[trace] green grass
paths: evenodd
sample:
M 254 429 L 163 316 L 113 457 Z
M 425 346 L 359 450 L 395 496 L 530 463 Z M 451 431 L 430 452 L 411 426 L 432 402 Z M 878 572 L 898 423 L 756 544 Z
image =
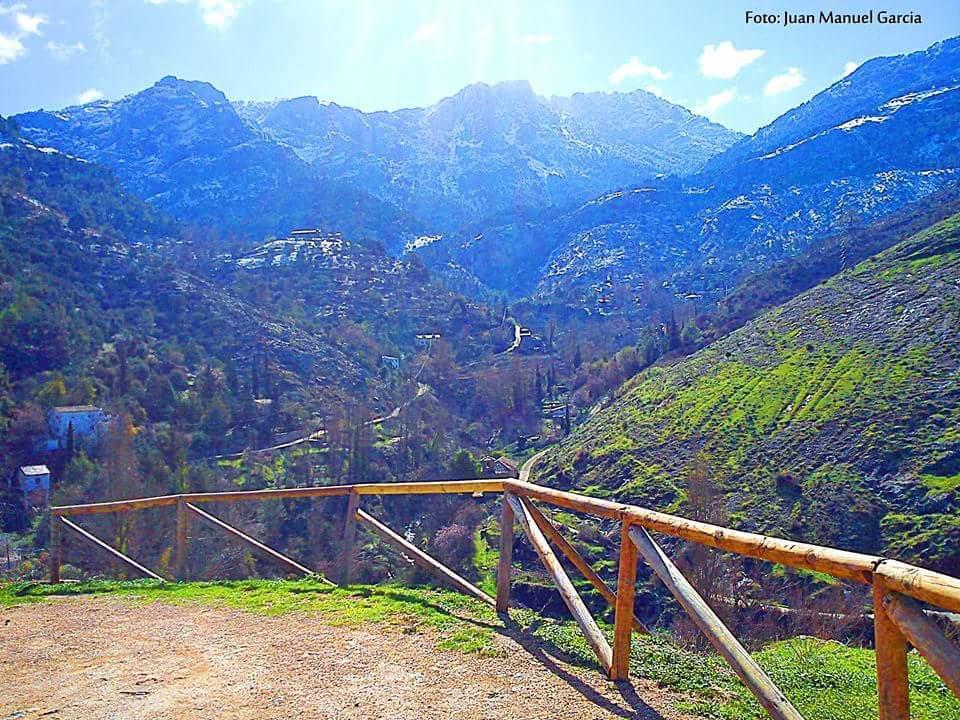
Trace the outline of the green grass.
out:
M 960 472 L 952 475 L 947 476 L 932 474 L 921 474 L 919 477 L 920 481 L 930 490 L 937 494 L 946 493 L 960 486 Z
M 107 594 L 134 602 L 202 603 L 260 614 L 311 613 L 334 625 L 374 624 L 389 631 L 430 633 L 437 648 L 495 656 L 503 652 L 494 640 L 497 633 L 518 633 L 546 644 L 547 652 L 564 654 L 570 661 L 599 670 L 588 646 L 573 622 L 555 622 L 528 610 L 512 610 L 509 626 L 484 604 L 446 590 L 384 586 L 359 586 L 332 588 L 310 579 L 295 581 L 253 580 L 215 583 L 95 582 L 56 585 L 21 583 L 0 586 L 0 607 L 45 601 L 55 597 Z M 754 656 L 808 720 L 860 720 L 877 715 L 874 657 L 872 651 L 806 638 L 769 645 Z M 719 657 L 680 650 L 665 634 L 635 637 L 631 659 L 632 675 L 647 678 L 676 693 L 675 708 L 711 720 L 762 720 L 764 713 Z M 910 658 L 912 717 L 916 720 L 960 720 L 960 704 L 914 652 Z

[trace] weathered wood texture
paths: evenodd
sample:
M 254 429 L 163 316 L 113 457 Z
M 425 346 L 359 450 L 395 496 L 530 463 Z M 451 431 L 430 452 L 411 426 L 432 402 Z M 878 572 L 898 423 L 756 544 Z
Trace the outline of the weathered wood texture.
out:
M 127 556 L 112 547 L 89 532 L 64 517 L 58 518 L 62 524 L 76 533 L 82 538 L 112 557 L 131 568 L 143 576 L 157 580 L 164 581 L 164 578 L 143 566 Z
M 375 518 L 359 508 L 356 512 L 356 519 L 375 534 L 419 566 L 443 580 L 464 593 L 474 596 L 490 606 L 496 607 L 496 601 L 471 583 L 405 539 Z
M 531 502 L 528 506 L 531 516 L 541 530 L 554 546 L 558 548 L 578 570 L 594 587 L 612 608 L 616 608 L 617 595 L 604 581 L 601 577 L 545 516 Z M 645 634 L 649 632 L 642 622 L 634 616 L 633 621 L 633 628 L 637 631 Z
M 181 497 L 178 501 L 177 506 L 177 518 L 175 551 L 176 571 L 176 576 L 178 580 L 183 581 L 187 579 L 187 554 L 188 532 L 188 514 L 185 500 Z
M 309 576 L 316 575 L 313 571 L 249 536 L 238 529 L 190 503 L 186 503 L 186 509 L 201 520 L 215 528 L 219 529 L 248 546 L 263 557 L 275 563 L 291 573 Z
M 873 569 L 882 558 L 770 537 L 695 521 L 635 506 L 626 505 L 533 485 L 519 481 L 506 480 L 505 489 L 522 496 L 537 499 L 561 507 L 615 520 L 625 520 L 632 524 L 715 548 L 786 565 L 825 572 L 839 578 L 854 580 L 863 583 L 871 583 Z
M 885 559 L 877 565 L 875 572 L 885 587 L 953 612 L 960 612 L 960 579 L 914 566 L 894 560 Z
M 195 504 L 214 502 L 232 502 L 274 500 L 320 497 L 345 496 L 354 493 L 361 495 L 426 494 L 448 494 L 484 492 L 501 492 L 503 488 L 503 479 L 476 479 L 459 481 L 433 481 L 402 483 L 382 483 L 260 490 L 192 493 L 77 505 L 56 506 L 50 509 L 56 515 L 68 516 L 142 510 L 151 508 L 176 505 L 181 497 L 186 501 Z
M 902 634 L 928 662 L 954 694 L 960 697 L 960 648 L 946 637 L 937 624 L 926 616 L 918 603 L 910 598 L 895 592 L 886 592 L 883 597 L 883 604 L 887 617 L 895 624 Z
M 514 542 L 514 531 L 515 515 L 508 499 L 508 494 L 504 493 L 502 500 L 500 527 L 499 558 L 498 562 L 497 577 L 496 609 L 498 613 L 506 613 L 509 608 L 512 570 L 512 558 Z
M 176 505 L 180 495 L 170 495 L 153 497 L 95 503 L 77 505 L 57 506 L 51 508 L 51 513 L 60 516 L 68 516 L 83 515 L 142 510 L 151 508 Z
M 629 676 L 629 666 L 631 646 L 637 566 L 637 549 L 629 534 L 630 525 L 623 523 L 621 528 L 620 551 L 617 588 L 615 600 L 615 619 L 613 653 L 613 664 L 610 676 L 614 680 L 626 680 Z
M 754 695 L 770 716 L 776 720 L 802 720 L 802 716 L 787 699 L 672 562 L 644 528 L 630 527 L 627 533 L 642 556 L 718 652 L 728 663 L 744 684 Z
M 354 490 L 361 495 L 427 494 L 452 494 L 484 492 L 496 493 L 502 492 L 504 487 L 504 481 L 500 479 L 481 478 L 473 480 L 386 483 L 359 484 L 354 486 Z
M 517 518 L 548 572 L 554 581 L 561 596 L 596 655 L 605 672 L 610 673 L 613 661 L 611 648 L 548 543 L 547 539 L 532 518 L 529 508 L 529 501 L 524 498 L 518 498 L 508 494 L 506 496 Z
M 875 648 L 878 685 L 879 720 L 910 720 L 907 654 L 908 647 L 906 639 L 887 613 L 884 601 L 886 591 L 881 582 L 876 582 L 873 587 L 874 625 Z

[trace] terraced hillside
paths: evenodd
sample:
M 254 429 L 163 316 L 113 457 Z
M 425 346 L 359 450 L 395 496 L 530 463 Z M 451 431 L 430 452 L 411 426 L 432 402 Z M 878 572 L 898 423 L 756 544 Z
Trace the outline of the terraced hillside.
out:
M 734 525 L 856 550 L 879 551 L 955 573 L 960 569 L 960 382 L 958 378 L 960 311 L 960 215 L 954 215 L 765 314 L 698 353 L 675 364 L 644 371 L 622 389 L 617 399 L 582 426 L 561 448 L 548 455 L 540 475 L 543 481 L 650 506 L 683 510 L 685 480 L 694 466 L 707 468 L 725 492 Z

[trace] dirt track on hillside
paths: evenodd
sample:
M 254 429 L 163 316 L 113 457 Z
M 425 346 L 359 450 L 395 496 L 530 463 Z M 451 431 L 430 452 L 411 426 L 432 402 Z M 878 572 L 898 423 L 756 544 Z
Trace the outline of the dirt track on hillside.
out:
M 636 681 L 630 685 L 609 683 L 598 672 L 570 666 L 550 655 L 531 639 L 496 637 L 504 652 L 502 657 L 484 657 L 434 649 L 436 639 L 430 631 L 406 633 L 399 629 L 329 627 L 310 615 L 270 617 L 203 606 L 143 605 L 107 598 L 75 598 L 0 610 L 0 720 L 42 718 L 212 718 L 234 720 L 297 718 L 424 720 L 457 718 L 592 719 L 624 717 L 678 720 L 683 716 L 668 710 L 669 696 L 652 684 Z

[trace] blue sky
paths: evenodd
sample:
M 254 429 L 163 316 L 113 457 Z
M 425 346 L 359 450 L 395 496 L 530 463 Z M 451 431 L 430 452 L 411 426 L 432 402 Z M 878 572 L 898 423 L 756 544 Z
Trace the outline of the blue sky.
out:
M 856 64 L 875 56 L 915 50 L 960 33 L 960 3 L 949 0 L 889 1 L 879 7 L 920 13 L 923 24 L 826 27 L 747 26 L 745 9 L 782 13 L 783 9 L 861 11 L 878 6 L 870 2 L 825 1 L 821 8 L 790 2 L 628 2 L 536 1 L 341 0 L 0 0 L 0 115 L 41 107 L 56 108 L 99 97 L 117 98 L 145 87 L 167 74 L 212 82 L 234 100 L 314 95 L 369 111 L 430 104 L 472 82 L 528 79 L 540 95 L 568 95 L 579 91 L 648 89 L 736 129 L 750 132 L 829 85 Z

